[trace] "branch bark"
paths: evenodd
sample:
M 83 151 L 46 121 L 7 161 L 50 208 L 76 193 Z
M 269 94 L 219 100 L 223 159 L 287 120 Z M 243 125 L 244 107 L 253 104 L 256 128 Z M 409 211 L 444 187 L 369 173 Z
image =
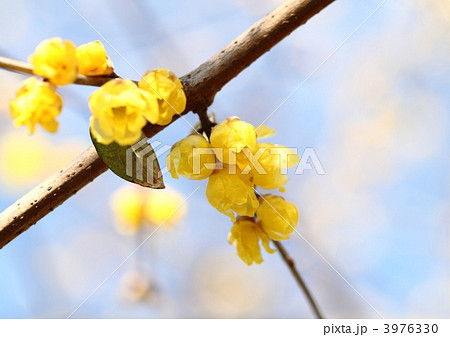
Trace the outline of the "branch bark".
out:
M 4 246 L 62 203 L 95 178 L 107 170 L 107 166 L 100 160 L 94 147 L 92 145 L 90 148 L 32 190 L 0 214 L 0 247 Z
M 187 98 L 187 106 L 183 114 L 204 109 L 211 105 L 217 92 L 227 83 L 285 37 L 335 0 L 288 0 L 255 24 L 220 51 L 194 70 L 181 78 Z M 107 170 L 106 166 L 91 147 L 68 165 L 31 191 L 0 214 L 0 249 L 74 194 L 78 190 Z M 5 68 L 5 58 L 0 58 L 0 67 L 30 74 L 31 70 L 27 64 L 22 62 L 7 62 Z M 111 79 L 79 76 L 76 83 L 90 85 L 100 85 Z M 152 137 L 167 126 L 147 124 L 143 130 L 147 137 Z M 172 123 L 181 116 L 175 115 Z M 99 82 L 94 84 L 94 80 Z

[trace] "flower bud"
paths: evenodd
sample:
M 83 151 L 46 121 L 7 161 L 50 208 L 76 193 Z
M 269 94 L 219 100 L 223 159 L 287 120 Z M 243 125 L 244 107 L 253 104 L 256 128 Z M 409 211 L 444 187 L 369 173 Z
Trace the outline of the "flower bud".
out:
M 248 159 L 244 149 L 253 152 L 256 148 L 256 132 L 254 127 L 250 124 L 242 121 L 236 117 L 230 117 L 213 128 L 210 139 L 212 147 L 213 147 L 219 160 L 224 163 L 228 164 L 237 165 L 242 169 L 246 167 L 248 163 Z
M 41 42 L 35 50 L 34 54 L 30 56 L 29 61 L 32 65 L 34 74 L 45 78 L 55 85 L 64 85 L 72 83 L 75 81 L 77 74 L 77 61 L 75 49 L 75 45 L 71 42 L 60 38 L 52 38 Z
M 157 115 L 152 116 L 152 118 L 148 119 L 152 124 L 166 125 L 171 122 L 173 115 L 182 113 L 186 106 L 186 97 L 182 87 L 181 81 L 171 71 L 164 69 L 157 69 L 146 73 L 141 79 L 138 84 L 139 88 L 143 89 L 156 99 L 159 107 Z
M 78 73 L 89 76 L 110 75 L 113 73 L 113 65 L 106 53 L 105 49 L 103 45 L 100 41 L 94 41 L 89 43 L 81 45 L 76 48 L 76 55 L 78 62 Z
M 293 204 L 286 201 L 281 197 L 269 194 L 262 197 L 260 201 L 261 202 L 256 212 L 258 222 L 271 239 L 276 240 L 285 240 L 289 239 L 289 235 L 294 232 L 294 230 L 297 225 L 299 217 L 297 207 Z
M 230 173 L 230 166 L 224 165 L 224 169 L 217 170 L 210 176 L 206 191 L 207 198 L 211 205 L 215 207 L 217 210 L 230 217 L 231 221 L 235 221 L 235 211 L 238 215 L 245 216 L 254 216 L 257 206 L 258 208 L 259 203 L 254 192 L 253 186 L 248 175 L 244 175 L 238 172 L 234 173 Z
M 207 178 L 211 175 L 215 168 L 216 157 L 208 141 L 202 135 L 191 135 L 174 144 L 170 152 L 166 158 L 166 165 L 173 178 L 178 179 L 178 175 L 191 179 L 200 180 Z

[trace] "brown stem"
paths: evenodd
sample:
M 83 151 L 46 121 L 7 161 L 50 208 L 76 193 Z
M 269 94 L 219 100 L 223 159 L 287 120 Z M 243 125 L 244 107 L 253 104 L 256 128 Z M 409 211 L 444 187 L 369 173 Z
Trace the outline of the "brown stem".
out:
M 17 72 L 33 75 L 32 68 L 28 63 L 8 58 L 0 56 L 0 68 Z M 76 79 L 74 83 L 79 84 L 93 86 L 100 86 L 112 79 L 119 77 L 114 73 L 110 76 L 87 76 L 78 74 Z
M 201 131 L 200 133 L 204 132 L 209 140 L 211 135 L 212 129 L 212 128 L 215 124 L 210 119 L 207 112 L 207 108 L 206 107 L 202 109 L 197 111 L 194 111 L 199 117 L 201 125 Z
M 227 83 L 253 62 L 294 30 L 335 0 L 288 0 L 256 23 L 219 52 L 194 70 L 181 78 L 187 98 L 187 106 L 183 114 L 208 107 L 213 101 L 215 94 Z M 0 216 L 0 248 L 1 248 L 70 197 L 78 190 L 105 171 L 106 167 L 92 148 L 83 153 L 70 164 L 47 180 L 45 184 L 37 187 L 7 209 Z M 83 80 L 81 76 L 76 83 L 91 85 L 97 85 L 110 79 L 89 77 Z M 166 127 L 148 124 L 144 128 L 144 132 L 148 137 L 152 137 Z M 28 73 L 29 69 L 21 62 L 8 63 L 8 69 Z M 45 188 L 50 182 L 53 190 L 57 190 L 57 193 L 47 193 Z M 75 163 L 87 163 L 91 165 L 82 165 L 77 168 Z M 181 116 L 176 115 L 172 122 Z M 23 208 L 23 202 L 29 205 Z
M 314 312 L 317 318 L 322 319 L 324 318 L 319 309 L 311 293 L 304 282 L 298 271 L 292 258 L 288 253 L 284 247 L 281 242 L 273 240 L 272 241 L 280 253 L 284 261 L 290 270 L 296 281 L 299 286 L 304 293 Z

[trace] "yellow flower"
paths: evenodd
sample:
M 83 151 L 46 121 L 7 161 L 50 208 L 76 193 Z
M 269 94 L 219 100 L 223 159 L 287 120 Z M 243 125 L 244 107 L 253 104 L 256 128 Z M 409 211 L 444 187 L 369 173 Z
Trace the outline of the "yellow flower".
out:
M 15 99 L 10 102 L 10 113 L 16 127 L 24 125 L 28 126 L 30 133 L 34 133 L 36 124 L 40 124 L 44 129 L 50 132 L 56 132 L 58 128 L 58 123 L 55 118 L 60 114 L 63 103 L 61 98 L 55 91 L 52 85 L 34 77 L 31 77 L 24 81 L 21 87 L 18 91 Z
M 263 232 L 260 226 L 250 218 L 239 217 L 231 229 L 228 239 L 230 243 L 236 246 L 238 255 L 244 263 L 250 266 L 253 262 L 260 264 L 263 260 L 259 243 L 260 240 L 266 251 L 271 254 L 276 251 L 269 247 L 269 238 L 267 234 Z
M 91 128 L 91 132 L 98 142 L 107 145 L 114 141 L 121 145 L 132 145 L 141 137 L 142 129 L 149 117 L 157 111 L 157 103 L 155 99 L 145 91 L 138 88 L 132 81 L 124 79 L 116 79 L 110 81 L 105 84 L 98 90 L 93 93 L 89 99 L 89 104 L 92 114 L 90 121 Z
M 126 185 L 114 193 L 111 202 L 111 206 L 116 218 L 116 225 L 119 232 L 123 234 L 133 234 L 142 227 L 144 218 L 144 207 L 145 195 L 141 189 L 131 185 Z
M 178 223 L 187 211 L 181 195 L 173 190 L 166 189 L 162 190 L 149 190 L 144 208 L 145 219 L 153 226 L 169 226 Z
M 191 135 L 174 144 L 169 154 L 166 158 L 166 165 L 170 172 L 173 178 L 178 179 L 178 174 L 189 179 L 199 180 L 204 179 L 210 176 L 214 170 L 216 159 L 215 155 L 208 141 L 202 135 Z
M 293 233 L 294 229 L 297 225 L 299 217 L 297 207 L 293 204 L 286 201 L 281 197 L 269 194 L 267 194 L 261 198 L 261 202 L 256 212 L 258 222 L 271 239 L 276 240 L 285 240 L 289 239 L 289 234 Z
M 48 79 L 53 85 L 63 85 L 72 83 L 75 81 L 77 74 L 77 61 L 75 49 L 75 45 L 71 42 L 60 38 L 52 38 L 41 42 L 35 50 L 34 54 L 30 56 L 29 61 L 32 65 L 34 74 Z
M 206 193 L 207 198 L 211 205 L 215 207 L 220 212 L 230 217 L 231 221 L 235 221 L 235 211 L 238 215 L 245 216 L 254 216 L 257 206 L 258 208 L 259 203 L 254 192 L 253 186 L 248 175 L 241 174 L 239 171 L 232 173 L 233 167 L 224 164 L 224 168 L 220 170 L 216 170 L 209 178 Z
M 285 191 L 284 185 L 288 182 L 288 178 L 285 172 L 286 169 L 295 165 L 301 160 L 294 150 L 288 148 L 280 145 L 276 145 L 269 143 L 257 143 L 257 150 L 254 159 L 256 160 L 252 160 L 252 175 L 254 184 L 265 189 L 278 189 L 283 192 Z
M 158 70 L 149 71 L 142 77 L 138 84 L 139 88 L 143 89 L 152 95 L 158 102 L 159 109 L 158 110 L 158 115 L 148 121 L 154 124 L 166 125 L 171 122 L 173 115 L 182 113 L 186 106 L 186 97 L 182 87 L 182 83 L 171 71 L 164 69 L 156 69 Z
M 113 65 L 106 53 L 105 49 L 103 45 L 100 41 L 94 41 L 89 43 L 81 45 L 76 48 L 76 55 L 78 62 L 78 72 L 85 75 L 90 76 L 108 75 L 112 74 L 113 70 Z
M 237 165 L 243 170 L 248 164 L 248 156 L 249 152 L 245 153 L 247 151 L 253 152 L 256 148 L 256 132 L 254 127 L 250 124 L 242 121 L 237 117 L 231 117 L 214 127 L 210 138 L 211 144 L 219 160 L 223 163 Z

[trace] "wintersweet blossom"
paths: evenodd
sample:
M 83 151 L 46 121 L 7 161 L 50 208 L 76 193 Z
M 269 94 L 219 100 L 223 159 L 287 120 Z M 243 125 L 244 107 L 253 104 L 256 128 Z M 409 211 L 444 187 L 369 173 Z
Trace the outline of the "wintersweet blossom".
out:
M 133 145 L 141 136 L 143 126 L 157 114 L 158 105 L 155 99 L 147 92 L 137 87 L 132 81 L 124 79 L 117 79 L 109 81 L 98 90 L 93 93 L 89 99 L 89 104 L 92 114 L 90 121 L 91 128 L 91 132 L 98 142 L 107 145 L 114 141 L 121 145 Z
M 248 165 L 248 153 L 246 154 L 243 150 L 245 149 L 252 152 L 256 149 L 256 137 L 257 137 L 255 128 L 250 124 L 240 120 L 238 117 L 230 117 L 213 128 L 210 139 L 212 147 L 213 147 L 218 159 L 223 163 L 237 165 L 242 169 Z
M 289 239 L 289 235 L 294 232 L 295 228 L 297 225 L 299 217 L 297 207 L 293 204 L 285 201 L 283 197 L 267 194 L 260 198 L 260 204 L 256 212 L 258 222 L 271 239 L 276 240 L 285 240 Z
M 211 175 L 215 168 L 216 157 L 208 141 L 202 135 L 191 135 L 174 144 L 170 152 L 166 158 L 166 165 L 173 178 L 178 179 L 179 175 L 190 179 L 199 180 L 207 178 Z
M 252 175 L 254 184 L 265 189 L 278 189 L 282 192 L 286 191 L 283 185 L 287 183 L 288 179 L 285 170 L 295 165 L 301 160 L 294 150 L 280 145 L 276 145 L 269 143 L 258 143 L 255 157 L 255 161 L 252 161 Z
M 165 125 L 170 123 L 174 115 L 182 113 L 185 109 L 186 105 L 186 97 L 181 82 L 174 73 L 166 69 L 155 69 L 157 70 L 147 71 L 138 83 L 139 88 L 143 89 L 155 98 L 158 103 L 158 114 L 148 121 L 154 124 Z
M 234 170 L 235 173 L 230 173 L 231 167 L 226 165 L 221 169 L 215 171 L 209 178 L 206 193 L 207 198 L 211 205 L 215 207 L 220 212 L 230 217 L 231 221 L 235 221 L 236 218 L 234 212 L 242 216 L 254 216 L 256 210 L 259 204 L 254 191 L 253 185 L 248 175 L 241 174 L 238 170 Z
M 81 45 L 76 48 L 76 57 L 78 61 L 78 72 L 85 75 L 90 76 L 108 75 L 112 74 L 114 69 L 112 63 L 108 57 L 106 53 L 105 49 L 103 45 L 100 41 L 94 41 Z
M 288 239 L 298 222 L 298 212 L 295 205 L 286 201 L 281 197 L 269 194 L 258 198 L 254 187 L 285 190 L 284 186 L 287 182 L 286 169 L 298 163 L 300 159 L 295 150 L 284 146 L 267 143 L 258 143 L 256 140 L 274 135 L 275 131 L 262 124 L 256 129 L 250 124 L 242 121 L 236 117 L 230 117 L 213 128 L 210 137 L 210 144 L 201 134 L 191 135 L 180 141 L 175 143 L 166 159 L 167 166 L 172 176 L 177 179 L 179 175 L 193 179 L 203 179 L 209 176 L 206 192 L 206 196 L 210 204 L 220 212 L 228 216 L 234 223 L 229 234 L 229 242 L 237 247 L 237 254 L 247 265 L 263 263 L 260 242 L 268 253 L 276 252 L 269 247 L 270 239 L 276 241 Z M 195 155 L 199 148 L 203 157 L 197 159 L 197 167 Z
M 31 63 L 34 74 L 45 78 L 55 85 L 64 85 L 72 83 L 75 81 L 77 74 L 77 68 L 78 66 L 75 49 L 75 45 L 71 41 L 63 40 L 60 38 L 53 38 L 42 41 L 36 48 L 34 54 L 29 57 L 29 62 Z
M 250 266 L 254 261 L 257 265 L 263 262 L 263 260 L 259 243 L 260 241 L 266 251 L 271 254 L 276 251 L 269 247 L 269 237 L 252 218 L 238 217 L 237 220 L 232 227 L 228 237 L 229 242 L 237 247 L 237 254 L 243 262 Z
M 50 132 L 56 132 L 58 128 L 58 123 L 55 118 L 60 114 L 63 104 L 61 97 L 55 91 L 54 87 L 49 83 L 38 79 L 34 77 L 30 77 L 22 83 L 22 85 L 18 91 L 14 100 L 10 101 L 10 113 L 16 127 L 26 125 L 30 133 L 34 133 L 36 124 L 40 124 L 44 129 Z

